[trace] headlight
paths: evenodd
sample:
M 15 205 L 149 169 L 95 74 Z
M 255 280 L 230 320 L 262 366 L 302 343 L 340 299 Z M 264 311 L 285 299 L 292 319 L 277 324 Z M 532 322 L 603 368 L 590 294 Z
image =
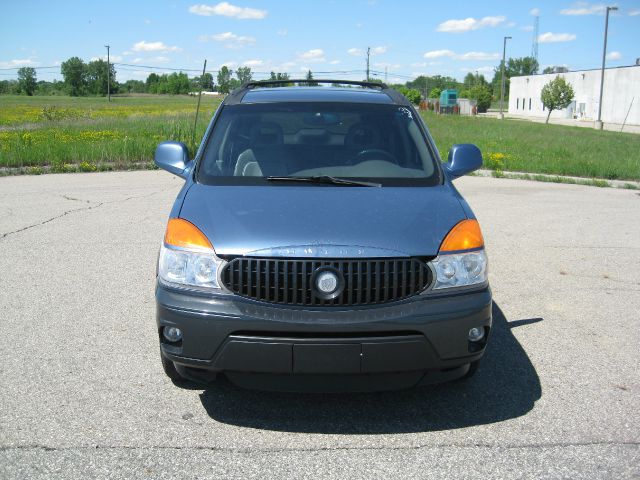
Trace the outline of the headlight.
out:
M 441 254 L 432 261 L 436 274 L 436 277 L 433 289 L 441 289 L 473 285 L 485 283 L 488 277 L 487 272 L 487 257 L 484 249 L 465 253 Z
M 162 245 L 160 250 L 158 274 L 161 280 L 167 283 L 187 286 L 204 288 L 208 290 L 215 290 L 222 291 L 218 279 L 218 272 L 224 263 L 224 261 L 216 257 L 214 253 L 175 249 Z

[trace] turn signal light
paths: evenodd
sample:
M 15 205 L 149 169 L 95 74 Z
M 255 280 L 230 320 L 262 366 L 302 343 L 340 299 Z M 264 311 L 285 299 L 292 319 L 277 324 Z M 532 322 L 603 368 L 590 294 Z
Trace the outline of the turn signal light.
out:
M 447 235 L 441 245 L 440 252 L 448 252 L 461 251 L 473 249 L 482 248 L 484 245 L 483 237 L 477 220 L 473 219 L 467 219 L 457 223 Z
M 168 223 L 164 239 L 166 245 L 185 248 L 196 248 L 213 250 L 212 244 L 202 232 L 193 224 L 186 220 L 178 218 L 171 218 Z

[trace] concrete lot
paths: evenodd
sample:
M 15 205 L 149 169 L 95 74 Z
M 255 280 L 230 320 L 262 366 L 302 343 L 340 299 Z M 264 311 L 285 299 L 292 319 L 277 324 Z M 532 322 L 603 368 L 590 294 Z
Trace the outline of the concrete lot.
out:
M 494 335 L 483 364 L 473 380 L 412 391 L 364 395 L 299 395 L 247 392 L 225 384 L 206 389 L 179 390 L 161 372 L 155 328 L 153 288 L 156 255 L 167 215 L 181 181 L 162 171 L 0 178 L 0 478 L 277 478 L 638 478 L 640 474 L 640 364 L 638 360 L 640 323 L 640 195 L 633 191 L 472 177 L 457 182 L 483 226 L 491 262 L 491 279 L 495 300 Z

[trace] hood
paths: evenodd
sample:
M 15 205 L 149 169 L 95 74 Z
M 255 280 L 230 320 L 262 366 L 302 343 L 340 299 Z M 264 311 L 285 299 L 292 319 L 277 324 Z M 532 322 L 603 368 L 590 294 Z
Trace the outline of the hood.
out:
M 336 258 L 345 257 L 435 256 L 444 237 L 455 224 L 466 217 L 455 190 L 447 184 L 433 187 L 386 187 L 380 188 L 320 186 L 213 186 L 194 184 L 187 193 L 179 216 L 193 223 L 208 237 L 218 255 L 282 256 L 297 257 L 323 256 Z

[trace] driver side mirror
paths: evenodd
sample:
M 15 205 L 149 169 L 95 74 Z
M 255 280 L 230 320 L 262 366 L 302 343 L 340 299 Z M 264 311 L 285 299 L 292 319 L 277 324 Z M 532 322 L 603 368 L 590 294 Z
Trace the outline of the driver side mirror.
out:
M 159 144 L 155 151 L 154 158 L 154 162 L 158 167 L 178 176 L 186 179 L 189 173 L 189 164 L 190 162 L 188 149 L 186 145 L 180 142 L 169 141 Z
M 481 151 L 476 145 L 470 144 L 454 144 L 448 154 L 448 161 L 443 166 L 451 180 L 462 176 L 478 169 L 482 166 L 483 161 Z

